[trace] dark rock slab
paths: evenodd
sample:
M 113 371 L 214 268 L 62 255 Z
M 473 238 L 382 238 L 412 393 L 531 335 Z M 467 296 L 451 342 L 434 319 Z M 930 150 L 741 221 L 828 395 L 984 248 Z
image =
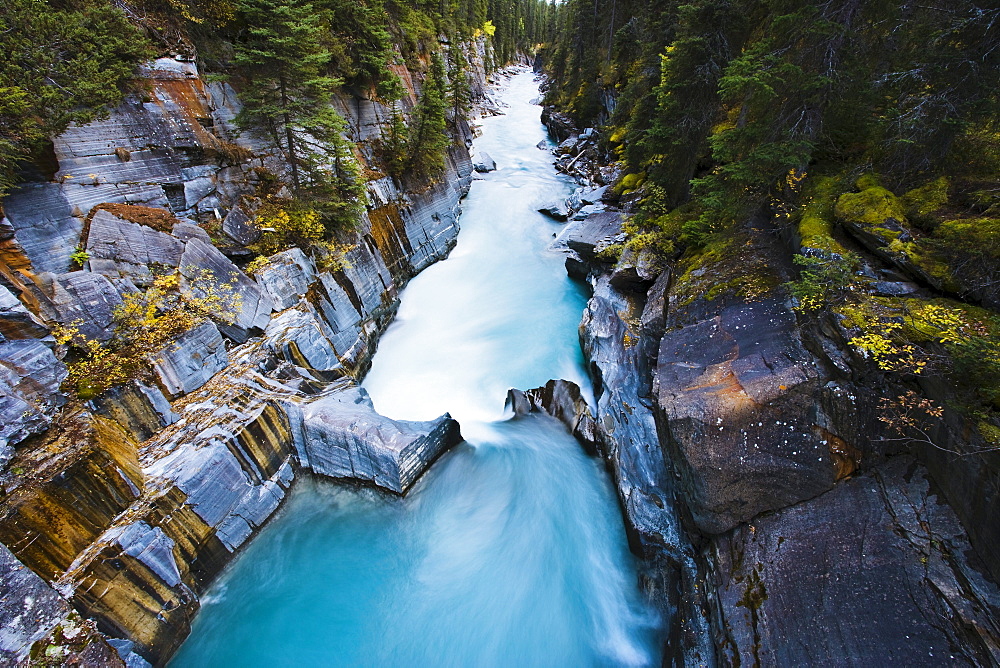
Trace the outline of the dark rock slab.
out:
M 818 498 L 759 519 L 713 541 L 710 551 L 714 564 L 714 604 L 725 638 L 721 641 L 722 661 L 730 665 L 821 666 L 893 666 L 996 665 L 1000 659 L 1000 630 L 997 623 L 1000 591 L 970 566 L 968 540 L 953 511 L 932 492 L 925 469 L 906 458 L 899 458 L 864 476 L 844 482 Z
M 96 412 L 111 418 L 130 431 L 137 441 L 145 441 L 165 427 L 176 422 L 180 417 L 172 411 L 169 401 L 158 387 L 135 381 L 131 381 L 126 384 L 111 388 L 93 399 L 91 404 Z
M 581 221 L 575 221 L 566 226 L 557 238 L 553 245 L 557 246 L 562 245 L 577 253 L 584 262 L 592 262 L 600 252 L 612 244 L 620 242 L 624 239 L 621 229 L 622 221 L 622 213 L 615 211 L 603 211 L 592 215 Z
M 240 309 L 235 315 L 235 322 L 231 325 L 222 326 L 226 335 L 241 341 L 245 339 L 251 329 L 263 329 L 267 325 L 273 305 L 271 300 L 252 279 L 248 277 L 215 247 L 201 239 L 195 238 L 187 242 L 179 263 L 181 275 L 189 283 L 206 277 L 206 272 L 210 273 L 212 281 L 217 284 L 228 284 L 232 293 L 240 297 Z
M 310 287 L 317 279 L 316 267 L 312 260 L 299 248 L 293 248 L 271 256 L 264 267 L 257 271 L 255 275 L 256 282 L 270 298 L 276 310 L 280 311 L 295 306 L 308 291 Z
M 794 314 L 781 300 L 772 300 L 728 307 L 715 317 L 666 333 L 660 344 L 656 376 L 656 393 L 662 433 L 668 434 L 674 461 L 681 475 L 680 487 L 700 531 L 718 534 L 765 511 L 777 509 L 818 495 L 829 489 L 846 470 L 840 448 L 852 449 L 829 432 L 831 422 L 820 407 L 825 381 L 812 355 L 802 346 Z
M 112 337 L 114 332 L 113 312 L 122 302 L 122 296 L 112 283 L 103 274 L 87 271 L 77 271 L 60 275 L 40 274 L 36 280 L 48 301 L 43 301 L 43 310 L 50 319 L 65 325 L 76 324 L 80 333 L 90 339 L 106 341 Z
M 524 391 L 516 389 L 509 390 L 506 401 L 506 407 L 513 411 L 515 415 L 525 415 L 531 412 L 543 412 L 561 421 L 575 438 L 581 443 L 590 454 L 597 454 L 599 438 L 598 427 L 593 417 L 591 410 L 583 396 L 580 387 L 572 381 L 561 380 L 550 380 L 542 387 Z
M 538 209 L 539 212 L 559 222 L 565 222 L 570 217 L 570 212 L 565 203 L 560 201 L 546 205 Z
M 185 243 L 169 234 L 140 224 L 124 220 L 105 210 L 97 210 L 92 219 L 87 241 L 87 249 L 91 271 L 101 274 L 109 278 L 128 278 L 138 285 L 150 285 L 154 277 L 150 267 L 156 265 L 172 268 L 179 267 Z
M 245 205 L 239 205 L 232 208 L 225 217 L 222 224 L 222 229 L 227 236 L 238 244 L 245 246 L 253 243 L 260 238 L 261 232 L 256 226 L 251 223 L 253 215 Z

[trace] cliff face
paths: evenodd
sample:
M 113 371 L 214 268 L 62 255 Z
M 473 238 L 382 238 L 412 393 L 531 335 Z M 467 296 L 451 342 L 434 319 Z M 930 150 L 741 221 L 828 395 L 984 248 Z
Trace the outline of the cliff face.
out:
M 526 393 L 519 410 L 544 410 L 562 417 L 584 443 L 597 443 L 616 481 L 633 548 L 642 559 L 644 588 L 673 617 L 665 655 L 682 665 L 808 665 L 821 664 L 994 665 L 1000 658 L 1000 601 L 992 524 L 984 519 L 994 500 L 990 456 L 961 457 L 959 444 L 969 436 L 957 421 L 945 422 L 934 437 L 941 447 L 907 449 L 880 418 L 880 399 L 896 392 L 848 343 L 852 334 L 842 322 L 823 318 L 803 323 L 777 285 L 795 278 L 789 256 L 801 240 L 783 238 L 765 216 L 746 222 L 739 244 L 692 264 L 625 249 L 618 259 L 603 250 L 622 241 L 622 210 L 629 206 L 606 186 L 621 176 L 599 164 L 593 135 L 566 126 L 550 113 L 550 123 L 564 140 L 556 151 L 558 168 L 575 174 L 585 185 L 560 208 L 571 220 L 555 245 L 568 253 L 567 270 L 590 283 L 594 291 L 581 323 L 581 342 L 594 379 L 597 406 L 570 401 L 563 380 Z M 864 260 L 882 291 L 919 290 L 874 257 Z M 729 281 L 735 264 L 741 280 Z
M 378 415 L 355 380 L 363 377 L 379 336 L 396 312 L 399 292 L 411 276 L 448 254 L 455 242 L 459 204 L 471 181 L 468 125 L 462 118 L 442 176 L 406 192 L 387 176 L 368 181 L 368 205 L 341 269 L 323 272 L 298 248 L 275 255 L 252 277 L 232 262 L 253 232 L 248 200 L 265 169 L 280 176 L 288 169 L 277 148 L 264 138 L 239 133 L 232 122 L 240 106 L 233 88 L 201 78 L 194 63 L 162 58 L 147 67 L 148 95 L 129 98 L 104 120 L 71 129 L 54 141 L 54 172 L 48 181 L 25 184 L 5 200 L 0 233 L 0 456 L 0 539 L 6 570 L 24 575 L 3 579 L 0 618 L 14 619 L 0 641 L 0 663 L 25 661 L 29 650 L 93 665 L 114 665 L 118 658 L 92 624 L 110 637 L 130 665 L 163 662 L 186 636 L 200 594 L 236 551 L 273 514 L 299 471 L 376 485 L 403 494 L 439 454 L 461 439 L 456 422 L 446 415 L 426 423 L 397 422 Z M 151 357 L 152 374 L 68 407 L 59 386 L 68 373 L 49 327 L 73 322 L 92 339 L 110 338 L 113 312 L 127 294 L 150 284 L 156 274 L 175 270 L 189 286 L 206 270 L 232 286 L 240 305 L 232 323 L 203 322 Z M 335 98 L 362 160 L 371 159 L 371 140 L 392 110 L 345 92 Z M 488 102 L 481 43 L 467 45 L 473 97 Z M 404 111 L 415 103 L 420 77 L 406 70 L 401 78 L 408 88 Z

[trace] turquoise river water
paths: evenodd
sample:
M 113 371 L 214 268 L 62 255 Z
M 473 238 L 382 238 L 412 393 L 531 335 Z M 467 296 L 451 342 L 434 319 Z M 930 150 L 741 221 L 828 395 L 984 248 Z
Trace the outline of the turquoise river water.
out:
M 281 511 L 207 592 L 190 636 L 171 663 L 171 668 L 280 666 L 513 667 L 649 666 L 659 664 L 657 615 L 641 599 L 614 491 L 600 461 L 587 456 L 561 425 L 548 417 L 511 418 L 502 411 L 508 387 L 533 388 L 552 378 L 567 378 L 588 388 L 576 331 L 586 299 L 585 291 L 566 277 L 562 256 L 545 249 L 560 226 L 535 212 L 538 206 L 568 194 L 572 182 L 553 171 L 550 154 L 534 146 L 546 138 L 537 107 L 528 102 L 539 94 L 531 73 L 516 74 L 504 94 L 507 115 L 484 119 L 476 148 L 493 156 L 499 169 L 476 182 L 464 203 L 458 244 L 448 259 L 427 269 L 406 287 L 397 319 L 383 337 L 364 385 L 381 414 L 400 419 L 430 419 L 448 411 L 459 420 L 467 441 L 442 457 L 404 499 L 316 480 L 299 480 Z

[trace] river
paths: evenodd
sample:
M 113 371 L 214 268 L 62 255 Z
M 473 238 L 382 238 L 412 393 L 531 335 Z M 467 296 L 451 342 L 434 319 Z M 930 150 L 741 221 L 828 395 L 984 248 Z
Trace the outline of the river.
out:
M 558 667 L 659 665 L 659 619 L 638 593 L 634 559 L 629 552 L 614 491 L 600 461 L 587 456 L 562 425 L 543 415 L 512 419 L 502 411 L 507 389 L 538 387 L 551 378 L 569 378 L 589 391 L 576 330 L 586 299 L 585 291 L 566 277 L 562 256 L 545 249 L 560 226 L 535 212 L 538 206 L 568 194 L 573 183 L 553 170 L 550 154 L 535 147 L 546 138 L 534 99 L 539 93 L 531 72 L 513 76 L 505 93 L 506 115 L 483 119 L 476 149 L 494 157 L 499 169 L 474 184 L 465 203 L 457 246 L 448 259 L 425 270 L 404 291 L 398 316 L 382 339 L 364 384 L 380 413 L 398 419 L 429 419 L 449 411 L 461 424 L 466 441 L 440 459 L 404 499 L 307 478 L 299 481 L 280 512 L 205 594 L 191 634 L 171 664 L 172 668 L 237 666 Z

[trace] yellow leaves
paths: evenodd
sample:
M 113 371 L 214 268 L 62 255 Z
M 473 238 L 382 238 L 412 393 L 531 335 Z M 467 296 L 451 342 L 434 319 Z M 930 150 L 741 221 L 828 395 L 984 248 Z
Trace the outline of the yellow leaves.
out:
M 81 357 L 70 364 L 68 382 L 82 400 L 89 399 L 108 389 L 148 372 L 149 357 L 206 318 L 232 324 L 241 308 L 241 299 L 235 288 L 234 278 L 228 282 L 219 282 L 210 271 L 186 267 L 185 272 L 191 277 L 183 282 L 179 271 L 156 277 L 152 285 L 144 291 L 127 294 L 113 313 L 115 325 L 114 337 L 105 343 L 84 337 L 79 330 L 81 320 L 54 329 L 57 344 L 74 346 Z
M 484 22 L 482 27 L 482 31 L 487 35 L 492 38 L 496 31 L 496 27 L 490 19 Z
M 889 321 L 878 323 L 864 323 L 868 326 L 879 326 L 879 331 L 868 329 L 860 335 L 849 340 L 849 344 L 861 350 L 866 357 L 870 355 L 880 369 L 887 371 L 905 371 L 918 375 L 926 369 L 928 364 L 926 359 L 915 346 L 899 340 L 898 332 L 902 327 L 902 323 Z

